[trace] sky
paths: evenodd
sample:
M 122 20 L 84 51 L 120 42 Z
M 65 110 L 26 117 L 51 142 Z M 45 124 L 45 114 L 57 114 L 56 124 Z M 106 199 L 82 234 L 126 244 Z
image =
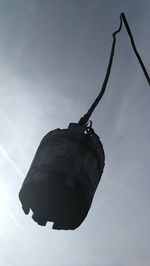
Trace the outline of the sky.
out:
M 40 227 L 31 218 L 31 213 L 27 216 L 23 213 L 18 196 L 19 191 L 40 141 L 47 132 L 56 128 L 67 128 L 70 122 L 78 122 L 97 96 L 100 90 L 106 70 L 112 41 L 112 33 L 118 28 L 120 12 L 124 12 L 127 18 L 135 39 L 137 47 L 149 73 L 150 65 L 149 53 L 150 49 L 150 39 L 149 16 L 150 4 L 149 0 L 138 1 L 106 0 L 20 0 L 0 0 L 0 265 L 5 266 L 84 266 L 150 266 L 150 232 L 149 228 L 150 220 L 150 161 L 150 144 L 149 140 L 150 132 L 149 118 L 150 114 L 150 89 L 131 47 L 129 39 L 124 27 L 117 37 L 116 53 L 112 70 L 106 92 L 101 102 L 92 115 L 93 127 L 103 143 L 106 158 L 104 172 L 95 194 L 92 206 L 85 220 L 79 228 L 74 231 L 53 231 L 49 222 L 46 227 Z

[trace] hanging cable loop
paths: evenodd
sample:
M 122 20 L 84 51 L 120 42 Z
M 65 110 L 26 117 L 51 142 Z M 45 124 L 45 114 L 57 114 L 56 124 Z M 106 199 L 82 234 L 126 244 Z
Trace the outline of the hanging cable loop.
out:
M 122 25 L 122 21 L 123 21 L 130 39 L 131 41 L 132 47 L 144 73 L 146 78 L 149 85 L 150 87 L 150 78 L 142 60 L 137 50 L 132 34 L 125 16 L 124 13 L 121 13 L 120 18 L 120 24 L 118 30 L 115 31 L 112 35 L 113 39 L 109 61 L 106 73 L 102 86 L 101 90 L 98 96 L 93 103 L 86 114 L 82 117 L 81 117 L 79 121 L 79 125 L 84 125 L 84 127 L 87 123 L 94 110 L 100 101 L 103 96 L 106 89 L 112 66 L 115 51 L 116 41 L 116 34 L 117 34 L 121 31 Z
M 81 125 L 85 125 L 89 119 L 92 113 L 100 101 L 102 97 L 103 96 L 106 89 L 107 84 L 110 74 L 113 61 L 114 54 L 115 50 L 116 42 L 116 33 L 117 35 L 120 31 L 122 27 L 122 19 L 120 16 L 120 24 L 118 30 L 117 30 L 112 34 L 113 38 L 113 41 L 110 55 L 109 60 L 109 61 L 106 73 L 101 90 L 98 96 L 95 100 L 91 107 L 89 109 L 87 113 L 79 120 L 79 124 Z

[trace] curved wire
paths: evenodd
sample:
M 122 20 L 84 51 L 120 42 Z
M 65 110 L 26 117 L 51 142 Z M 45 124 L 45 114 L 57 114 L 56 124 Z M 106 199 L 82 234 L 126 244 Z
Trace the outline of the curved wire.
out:
M 100 101 L 102 97 L 103 96 L 106 89 L 107 84 L 110 74 L 113 61 L 115 49 L 116 43 L 116 33 L 117 35 L 120 31 L 122 27 L 122 18 L 120 15 L 120 24 L 118 30 L 117 30 L 112 34 L 113 40 L 111 51 L 109 59 L 109 61 L 106 73 L 102 86 L 101 90 L 98 96 L 95 100 L 93 104 L 91 106 L 86 114 L 79 120 L 79 124 L 81 125 L 85 125 L 88 121 L 92 113 Z
M 81 125 L 85 125 L 88 121 L 94 110 L 100 101 L 106 89 L 107 84 L 110 74 L 114 56 L 116 41 L 116 34 L 119 33 L 122 27 L 122 21 L 123 21 L 130 39 L 132 46 L 132 47 L 144 73 L 146 78 L 149 85 L 150 87 L 150 78 L 142 60 L 138 52 L 134 41 L 133 36 L 127 21 L 125 16 L 124 13 L 121 13 L 120 18 L 120 25 L 118 29 L 112 34 L 113 38 L 113 41 L 108 65 L 106 73 L 102 86 L 101 90 L 98 96 L 93 103 L 86 114 L 79 120 L 79 124 Z

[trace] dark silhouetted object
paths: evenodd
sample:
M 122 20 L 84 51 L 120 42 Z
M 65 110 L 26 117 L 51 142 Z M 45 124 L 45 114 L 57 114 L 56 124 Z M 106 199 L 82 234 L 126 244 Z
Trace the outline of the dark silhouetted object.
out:
M 36 153 L 28 173 L 20 191 L 19 196 L 24 212 L 28 215 L 30 208 L 33 212 L 32 219 L 40 225 L 46 225 L 47 221 L 53 222 L 53 229 L 75 229 L 83 222 L 90 208 L 94 194 L 103 172 L 104 164 L 104 153 L 102 144 L 92 128 L 83 126 L 72 122 L 67 129 L 56 129 L 48 133 L 42 140 Z
M 72 123 L 69 125 L 68 129 L 57 129 L 50 132 L 45 136 L 41 142 L 31 166 L 19 194 L 23 209 L 26 214 L 28 214 L 30 209 L 33 211 L 33 218 L 39 225 L 46 225 L 47 221 L 53 222 L 53 229 L 75 229 L 83 222 L 90 208 L 94 194 L 103 172 L 104 164 L 104 154 L 103 147 L 98 137 L 95 133 L 91 126 L 86 126 L 94 110 L 104 95 L 111 70 L 115 51 L 116 41 L 116 36 L 121 30 L 123 21 L 129 35 L 133 49 L 141 66 L 149 85 L 150 85 L 150 78 L 136 47 L 133 37 L 124 13 L 121 12 L 119 28 L 112 34 L 113 38 L 112 46 L 107 69 L 100 93 L 95 100 L 85 115 L 80 119 L 78 124 Z

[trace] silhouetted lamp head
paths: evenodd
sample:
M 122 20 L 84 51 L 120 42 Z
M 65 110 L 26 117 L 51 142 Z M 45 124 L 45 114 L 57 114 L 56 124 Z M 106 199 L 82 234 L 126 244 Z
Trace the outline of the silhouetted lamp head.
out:
M 121 13 L 120 20 L 120 27 L 112 34 L 113 40 L 107 71 L 105 77 L 100 93 L 91 106 L 88 111 L 80 120 L 78 124 L 72 123 L 69 125 L 68 129 L 56 129 L 48 133 L 42 140 L 36 153 L 28 173 L 23 184 L 19 194 L 23 209 L 27 215 L 31 209 L 33 213 L 33 219 L 40 225 L 46 225 L 47 221 L 53 222 L 53 229 L 75 229 L 83 222 L 90 208 L 93 197 L 103 172 L 104 164 L 104 154 L 103 147 L 98 136 L 95 133 L 91 126 L 87 127 L 87 122 L 104 94 L 111 70 L 115 50 L 116 40 L 116 35 L 120 32 L 123 20 L 129 36 L 135 53 L 145 75 L 149 85 L 150 85 L 150 78 L 135 46 L 133 37 L 124 13 Z
M 92 128 L 79 125 L 80 124 L 71 123 L 67 129 L 56 129 L 48 133 L 42 140 L 36 153 L 30 168 L 19 193 L 19 197 L 24 211 L 27 215 L 31 209 L 33 213 L 32 218 L 40 225 L 46 225 L 47 221 L 53 222 L 53 229 L 75 229 L 83 222 L 90 208 L 94 194 L 103 172 L 104 164 L 104 154 L 103 147 L 98 136 L 97 136 Z

